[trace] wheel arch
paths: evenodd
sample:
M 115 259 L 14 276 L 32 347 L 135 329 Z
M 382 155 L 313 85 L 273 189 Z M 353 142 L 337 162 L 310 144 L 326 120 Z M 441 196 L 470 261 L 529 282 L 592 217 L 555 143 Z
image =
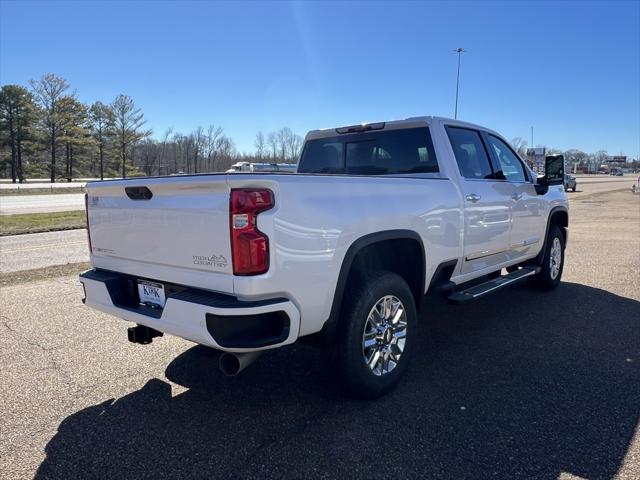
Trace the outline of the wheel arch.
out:
M 408 242 L 403 245 L 413 245 L 413 251 L 419 251 L 420 260 L 416 269 L 417 274 L 413 273 L 418 279 L 408 279 L 397 269 L 391 269 L 405 278 L 411 289 L 416 301 L 416 308 L 419 308 L 420 300 L 425 291 L 426 263 L 426 253 L 422 239 L 416 231 L 399 229 L 382 231 L 364 235 L 351 243 L 342 261 L 334 293 L 330 314 L 328 319 L 323 327 L 323 333 L 330 336 L 335 330 L 341 313 L 345 291 L 347 290 L 350 277 L 358 266 L 358 261 L 363 255 L 367 255 L 375 251 L 376 246 L 383 247 L 398 244 L 394 242 Z
M 567 232 L 569 221 L 569 213 L 567 208 L 563 206 L 556 206 L 550 210 L 549 217 L 548 215 L 543 245 L 535 260 L 535 264 L 539 265 L 542 261 L 546 247 L 549 231 L 552 225 L 556 225 L 560 227 L 564 234 L 566 244 L 568 237 L 568 232 Z

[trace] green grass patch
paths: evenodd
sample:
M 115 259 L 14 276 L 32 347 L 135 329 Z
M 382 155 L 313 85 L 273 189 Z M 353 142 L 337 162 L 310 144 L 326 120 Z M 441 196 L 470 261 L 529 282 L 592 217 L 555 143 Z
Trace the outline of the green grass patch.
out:
M 24 234 L 85 228 L 86 224 L 85 212 L 82 209 L 77 211 L 59 212 L 28 214 L 8 215 L 0 216 L 0 236 Z
M 18 195 L 21 196 L 26 195 L 71 194 L 84 193 L 85 189 L 82 187 L 50 188 L 19 188 L 15 188 L 5 189 L 0 189 L 0 196 L 14 196 Z

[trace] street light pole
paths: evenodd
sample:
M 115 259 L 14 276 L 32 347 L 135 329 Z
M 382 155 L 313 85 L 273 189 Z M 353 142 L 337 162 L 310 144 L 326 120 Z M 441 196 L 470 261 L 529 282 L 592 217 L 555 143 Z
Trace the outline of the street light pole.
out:
M 531 126 L 531 148 L 534 148 L 533 141 L 533 126 Z
M 453 52 L 457 52 L 458 56 L 457 69 L 456 92 L 455 107 L 454 119 L 457 119 L 458 101 L 459 85 L 460 67 L 460 63 L 461 53 L 465 52 L 466 51 L 462 48 L 458 48 Z

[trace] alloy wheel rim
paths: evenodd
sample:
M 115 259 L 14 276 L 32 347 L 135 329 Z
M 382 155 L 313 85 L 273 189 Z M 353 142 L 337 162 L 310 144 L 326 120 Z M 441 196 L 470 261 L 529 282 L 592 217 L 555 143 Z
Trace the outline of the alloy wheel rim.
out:
M 561 244 L 559 238 L 555 237 L 553 241 L 552 248 L 550 254 L 550 274 L 552 279 L 555 280 L 559 273 L 561 265 L 562 259 L 562 251 Z
M 363 332 L 362 345 L 362 351 L 365 363 L 374 375 L 379 376 L 387 374 L 395 369 L 405 348 L 407 329 L 407 319 L 405 307 L 398 298 L 392 295 L 388 295 L 379 299 L 373 306 L 368 315 Z

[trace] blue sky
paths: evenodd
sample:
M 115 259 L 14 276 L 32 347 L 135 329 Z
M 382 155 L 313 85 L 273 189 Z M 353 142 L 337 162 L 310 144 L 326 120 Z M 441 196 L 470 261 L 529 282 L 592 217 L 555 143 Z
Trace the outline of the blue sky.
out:
M 25 83 L 50 71 L 66 78 L 73 84 L 81 101 L 111 101 L 119 92 L 129 94 L 143 110 L 156 138 L 169 126 L 186 133 L 199 125 L 220 124 L 242 150 L 252 151 L 255 133 L 288 126 L 303 135 L 309 129 L 430 114 L 453 117 L 455 95 L 456 47 L 464 47 L 461 72 L 459 118 L 491 127 L 510 139 L 519 136 L 529 140 L 531 124 L 534 128 L 534 143 L 561 148 L 601 149 L 633 156 L 640 154 L 640 1 L 606 2 L 454 2 L 251 3 L 193 2 L 37 2 L 0 0 L 0 83 Z

